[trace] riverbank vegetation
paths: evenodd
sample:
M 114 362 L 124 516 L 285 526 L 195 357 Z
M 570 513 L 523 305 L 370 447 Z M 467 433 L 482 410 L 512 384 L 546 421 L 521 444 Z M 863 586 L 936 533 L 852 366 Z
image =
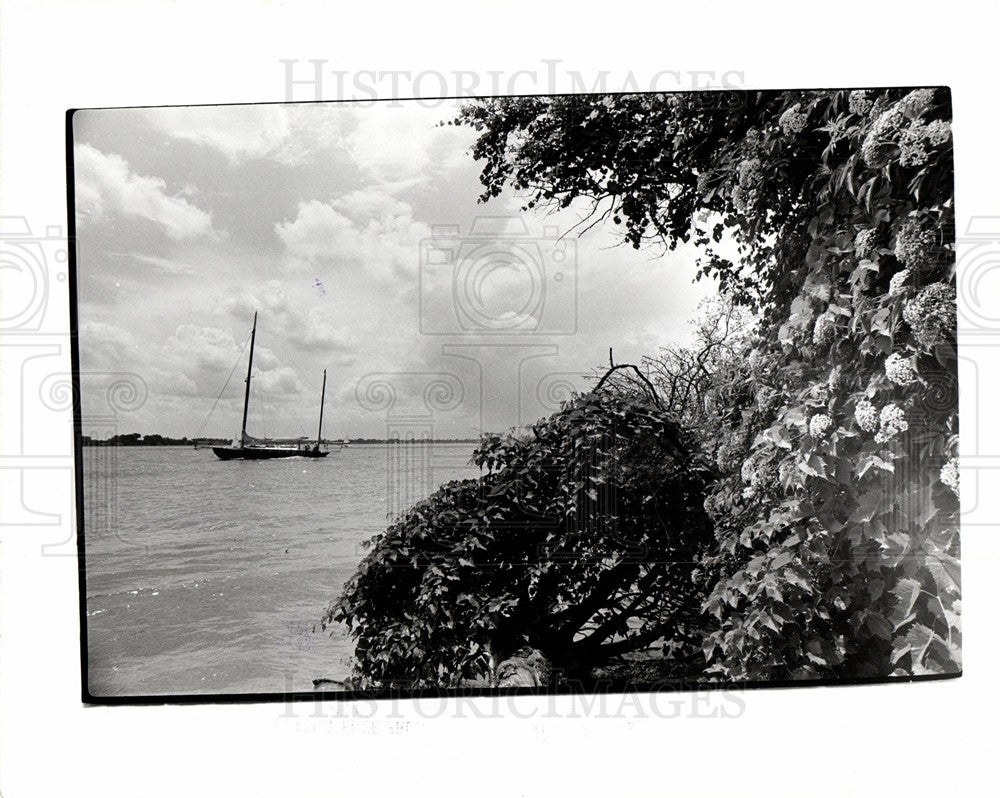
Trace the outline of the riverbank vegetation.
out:
M 705 310 L 693 348 L 668 347 L 633 369 L 618 369 L 523 436 L 486 436 L 475 453 L 483 478 L 447 484 L 381 534 L 324 621 L 347 623 L 357 640 L 357 676 L 365 685 L 452 685 L 490 677 L 496 662 L 525 644 L 543 653 L 558 671 L 589 674 L 639 650 L 692 663 L 689 678 L 746 681 L 940 675 L 960 672 L 957 383 L 952 136 L 947 88 L 507 98 L 470 102 L 452 123 L 474 128 L 485 202 L 511 187 L 524 196 L 525 210 L 590 203 L 582 227 L 610 220 L 631 246 L 670 249 L 689 241 L 701 248 L 697 278 L 717 281 L 719 297 Z M 736 259 L 719 254 L 725 237 L 737 242 Z

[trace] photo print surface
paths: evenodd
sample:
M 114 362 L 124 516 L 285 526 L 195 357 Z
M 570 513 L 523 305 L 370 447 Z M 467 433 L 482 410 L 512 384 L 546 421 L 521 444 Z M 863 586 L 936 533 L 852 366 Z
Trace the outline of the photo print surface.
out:
M 549 692 L 643 691 L 714 685 L 781 685 L 942 677 L 961 673 L 957 376 L 951 101 L 947 87 L 578 95 L 411 101 L 76 110 L 69 117 L 71 164 L 84 698 L 94 702 L 352 696 L 530 689 Z

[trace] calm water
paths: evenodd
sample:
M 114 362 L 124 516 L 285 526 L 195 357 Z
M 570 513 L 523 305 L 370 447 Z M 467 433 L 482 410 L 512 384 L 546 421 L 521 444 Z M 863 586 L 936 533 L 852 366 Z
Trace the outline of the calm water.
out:
M 310 631 L 329 602 L 337 596 L 366 550 L 359 544 L 386 528 L 386 519 L 448 479 L 478 475 L 478 470 L 468 465 L 471 443 L 398 446 L 355 445 L 320 459 L 221 462 L 210 451 L 175 447 L 84 448 L 86 575 L 90 691 L 96 695 L 131 695 L 310 691 L 315 678 L 341 679 L 348 675 L 352 647 L 344 629 Z

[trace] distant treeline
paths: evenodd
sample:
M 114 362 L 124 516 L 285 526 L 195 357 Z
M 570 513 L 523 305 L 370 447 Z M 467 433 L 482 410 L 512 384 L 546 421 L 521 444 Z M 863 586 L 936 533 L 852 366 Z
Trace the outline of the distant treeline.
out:
M 196 446 L 229 445 L 232 440 L 217 438 L 173 438 L 156 434 L 144 435 L 137 433 L 128 433 L 101 440 L 85 435 L 81 436 L 82 445 L 87 446 Z M 338 445 L 346 442 L 351 445 L 362 444 L 409 444 L 430 442 L 439 443 L 477 443 L 479 439 L 455 438 L 396 438 L 385 439 L 358 438 L 347 441 L 323 439 L 323 445 Z
M 199 438 L 195 439 L 189 439 L 185 437 L 180 439 L 153 434 L 144 436 L 138 433 L 128 433 L 130 434 L 115 435 L 108 439 L 101 440 L 85 435 L 80 436 L 83 446 L 186 446 L 201 443 L 210 443 L 223 442 L 212 439 Z

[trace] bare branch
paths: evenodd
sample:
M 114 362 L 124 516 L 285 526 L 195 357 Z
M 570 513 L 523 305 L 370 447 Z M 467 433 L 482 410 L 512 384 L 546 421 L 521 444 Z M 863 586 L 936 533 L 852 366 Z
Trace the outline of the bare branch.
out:
M 615 365 L 613 361 L 613 350 L 609 348 L 609 360 L 611 365 L 592 390 L 596 392 L 602 387 L 611 375 L 617 371 L 631 369 L 638 377 L 647 388 L 651 397 L 658 408 L 663 409 L 663 406 L 657 391 L 650 381 L 639 369 L 635 364 L 621 364 Z

